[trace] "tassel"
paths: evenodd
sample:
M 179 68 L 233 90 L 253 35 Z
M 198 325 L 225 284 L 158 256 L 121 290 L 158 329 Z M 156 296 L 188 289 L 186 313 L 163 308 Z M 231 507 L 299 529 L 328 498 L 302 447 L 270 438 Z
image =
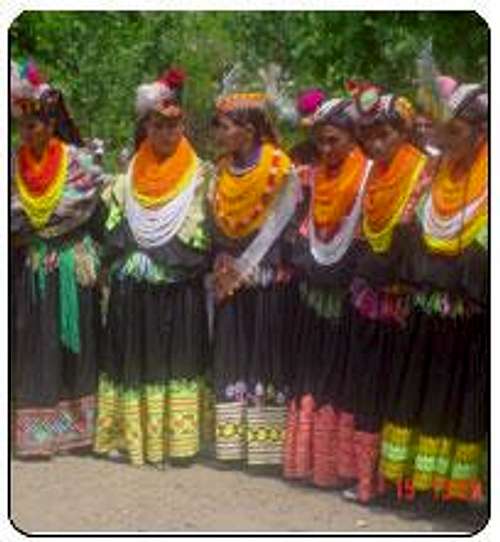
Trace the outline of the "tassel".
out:
M 76 279 L 74 253 L 73 247 L 69 247 L 61 250 L 59 257 L 59 312 L 60 334 L 61 342 L 72 352 L 76 354 L 80 353 L 79 316 L 79 310 L 78 293 Z
M 39 242 L 35 247 L 33 257 L 35 261 L 34 266 L 34 271 L 35 271 L 38 283 L 38 290 L 41 298 L 45 295 L 46 287 L 47 272 L 46 267 L 47 245 L 43 242 Z

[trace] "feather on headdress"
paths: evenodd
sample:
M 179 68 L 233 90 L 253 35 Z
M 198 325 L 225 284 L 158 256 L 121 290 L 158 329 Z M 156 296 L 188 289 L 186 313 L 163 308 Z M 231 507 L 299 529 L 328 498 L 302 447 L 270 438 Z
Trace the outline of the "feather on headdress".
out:
M 12 113 L 16 118 L 31 111 L 36 111 L 40 109 L 42 105 L 41 100 L 52 88 L 46 81 L 33 60 L 29 59 L 18 63 L 12 60 L 10 62 L 10 103 Z
M 432 50 L 432 40 L 429 40 L 424 47 L 418 56 L 416 61 L 417 81 L 418 86 L 417 91 L 417 103 L 425 114 L 433 119 L 445 121 L 449 119 L 452 115 L 446 98 L 450 96 L 456 86 L 456 82 L 450 78 L 442 78 L 440 81 L 439 71 L 435 63 Z
M 138 87 L 136 97 L 136 111 L 139 117 L 143 117 L 148 113 L 152 111 L 157 111 L 169 116 L 177 116 L 181 114 L 180 99 L 186 74 L 181 68 L 170 68 L 155 81 L 153 83 L 143 84 Z
M 241 63 L 236 63 L 222 78 L 220 95 L 216 98 L 216 109 L 221 112 L 227 113 L 239 109 L 258 109 L 265 110 L 269 102 L 269 97 L 267 93 L 263 92 L 241 92 L 241 75 L 242 67 Z
M 435 62 L 432 51 L 432 41 L 429 40 L 417 58 L 417 68 L 418 82 L 417 100 L 426 115 L 438 121 L 445 122 L 456 116 L 463 116 L 467 118 L 486 116 L 488 107 L 488 96 L 481 84 L 475 83 L 461 83 L 452 77 L 440 74 Z

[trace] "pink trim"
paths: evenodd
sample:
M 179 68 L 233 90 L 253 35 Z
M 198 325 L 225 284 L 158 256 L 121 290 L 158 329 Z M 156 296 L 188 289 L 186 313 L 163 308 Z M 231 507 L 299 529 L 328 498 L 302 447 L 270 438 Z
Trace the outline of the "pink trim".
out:
M 354 416 L 346 412 L 339 412 L 338 431 L 338 449 L 337 453 L 338 461 L 338 472 L 341 477 L 345 479 L 351 480 L 356 478 L 356 464 L 354 454 Z
M 358 487 L 357 489 L 359 501 L 364 503 L 368 502 L 383 492 L 383 479 L 379 472 L 379 461 L 380 455 L 381 437 L 379 433 L 369 433 L 356 431 L 354 438 L 354 445 L 356 458 L 357 468 Z
M 283 461 L 283 474 L 286 479 L 298 478 L 297 469 L 297 442 L 298 410 L 295 401 L 292 401 L 288 409 L 286 426 L 283 453 L 284 454 Z
M 341 481 L 338 472 L 338 459 L 337 455 L 338 447 L 338 429 L 339 416 L 331 406 L 327 405 L 322 407 L 315 413 L 313 443 L 313 471 L 312 480 L 314 484 L 320 487 L 332 487 L 339 486 Z

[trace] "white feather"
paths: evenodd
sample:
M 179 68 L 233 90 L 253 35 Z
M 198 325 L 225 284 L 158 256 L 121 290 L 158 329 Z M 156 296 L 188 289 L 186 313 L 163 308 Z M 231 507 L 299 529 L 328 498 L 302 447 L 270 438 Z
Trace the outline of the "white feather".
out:
M 171 97 L 172 96 L 172 92 L 170 88 L 162 83 L 158 82 L 155 82 L 150 84 L 143 84 L 138 87 L 136 98 L 136 110 L 139 116 L 142 116 L 158 107 L 162 101 Z
M 227 74 L 223 77 L 222 82 L 222 87 L 221 96 L 225 96 L 237 91 L 239 84 L 241 76 L 242 65 L 238 62 L 233 66 Z

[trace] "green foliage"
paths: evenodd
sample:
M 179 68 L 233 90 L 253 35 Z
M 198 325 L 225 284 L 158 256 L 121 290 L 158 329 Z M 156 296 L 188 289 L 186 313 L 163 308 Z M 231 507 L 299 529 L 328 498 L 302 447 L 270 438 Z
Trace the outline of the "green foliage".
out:
M 152 80 L 171 63 L 183 66 L 188 72 L 185 94 L 186 106 L 190 114 L 190 133 L 203 154 L 213 155 L 210 143 L 210 118 L 221 75 L 233 62 L 242 61 L 250 83 L 256 77 L 257 69 L 271 61 L 279 62 L 291 75 L 295 90 L 313 85 L 323 87 L 332 93 L 342 92 L 345 79 L 358 77 L 382 83 L 395 91 L 412 95 L 416 55 L 427 38 L 433 39 L 436 58 L 443 71 L 464 79 L 484 80 L 488 64 L 488 27 L 474 12 L 41 12 L 26 11 L 10 27 L 11 53 L 14 58 L 32 56 L 51 80 L 61 87 L 84 137 L 101 137 L 110 151 L 108 166 L 114 167 L 114 157 L 121 147 L 131 144 L 135 121 L 133 107 L 136 87 L 143 82 Z

